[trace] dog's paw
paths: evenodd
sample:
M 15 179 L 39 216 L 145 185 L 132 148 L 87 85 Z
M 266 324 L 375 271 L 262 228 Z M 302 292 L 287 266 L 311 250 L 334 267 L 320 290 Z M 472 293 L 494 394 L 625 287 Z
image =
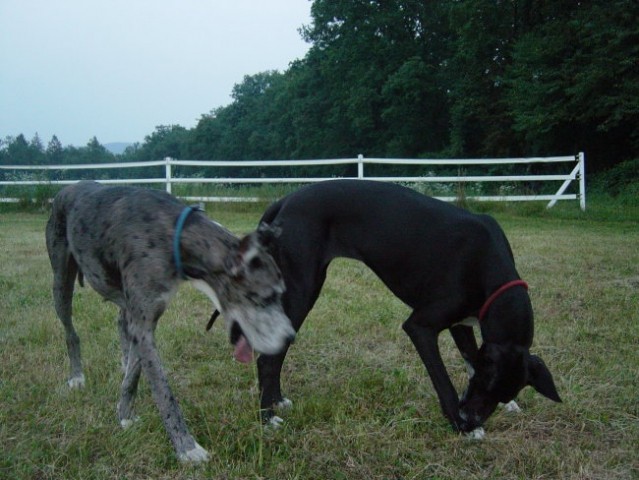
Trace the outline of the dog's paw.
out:
M 198 464 L 209 461 L 210 455 L 207 451 L 196 442 L 194 448 L 185 452 L 177 454 L 179 459 L 182 463 Z
M 72 389 L 76 389 L 83 388 L 85 385 L 85 378 L 83 374 L 81 374 L 78 376 L 70 378 L 67 382 L 68 386 Z
M 293 403 L 290 399 L 284 397 L 281 401 L 274 404 L 274 409 L 282 411 L 287 411 L 291 409 L 292 409 Z
M 122 419 L 120 420 L 120 424 L 123 429 L 127 429 L 140 420 L 140 416 L 136 416 L 130 419 Z
M 467 439 L 474 440 L 482 440 L 484 439 L 486 435 L 485 430 L 481 427 L 479 427 L 465 434 Z
M 515 400 L 513 400 L 503 405 L 503 407 L 506 412 L 513 413 L 521 413 L 521 409 L 518 405 Z
M 272 416 L 268 421 L 267 425 L 266 425 L 268 429 L 276 430 L 280 428 L 284 423 L 284 419 L 278 416 Z

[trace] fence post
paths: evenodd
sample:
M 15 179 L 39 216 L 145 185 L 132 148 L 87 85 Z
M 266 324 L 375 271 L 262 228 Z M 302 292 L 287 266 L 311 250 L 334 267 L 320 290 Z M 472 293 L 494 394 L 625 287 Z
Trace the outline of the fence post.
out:
M 363 158 L 364 160 L 363 154 L 358 154 L 357 162 L 358 168 L 358 179 L 363 179 L 364 177 L 364 165 Z
M 166 188 L 166 192 L 170 194 L 172 193 L 171 176 L 171 160 L 173 160 L 169 157 L 165 157 L 165 174 Z
M 578 175 L 579 183 L 579 195 L 580 207 L 582 211 L 586 211 L 586 196 L 585 173 L 585 157 L 584 152 L 580 152 L 577 158 L 579 166 L 579 171 Z

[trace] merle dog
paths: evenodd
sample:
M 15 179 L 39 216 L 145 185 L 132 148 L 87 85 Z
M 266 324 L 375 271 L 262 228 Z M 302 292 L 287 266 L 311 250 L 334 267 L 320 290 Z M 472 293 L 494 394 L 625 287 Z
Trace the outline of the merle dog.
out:
M 121 425 L 126 428 L 134 419 L 132 406 L 141 372 L 145 374 L 170 439 L 180 461 L 199 462 L 208 460 L 208 454 L 195 440 L 189 432 L 177 402 L 171 391 L 154 342 L 156 324 L 182 280 L 189 280 L 209 297 L 225 316 L 231 342 L 235 344 L 235 355 L 238 360 L 249 361 L 251 348 L 266 354 L 277 354 L 293 337 L 295 333 L 282 309 L 281 298 L 285 288 L 279 269 L 264 247 L 277 233 L 264 223 L 259 229 L 240 240 L 221 226 L 207 219 L 203 213 L 184 205 L 165 192 L 131 187 L 106 187 L 94 182 L 82 182 L 64 189 L 56 196 L 46 230 L 46 243 L 53 271 L 53 294 L 56 311 L 65 328 L 71 373 L 69 385 L 77 388 L 84 384 L 78 337 L 72 324 L 72 299 L 76 277 L 82 286 L 84 279 L 102 296 L 120 308 L 118 321 L 125 374 L 117 410 Z
M 530 385 L 543 395 L 555 401 L 560 401 L 551 375 L 541 359 L 529 353 L 533 337 L 533 313 L 525 282 L 520 280 L 509 244 L 502 230 L 494 219 L 486 215 L 477 215 L 394 184 L 360 180 L 334 180 L 307 186 L 272 204 L 260 220 L 283 228 L 283 234 L 268 246 L 282 273 L 287 289 L 283 297 L 284 310 L 298 331 L 317 298 L 325 279 L 328 265 L 335 257 L 346 257 L 363 261 L 379 277 L 392 292 L 414 311 L 402 326 L 415 346 L 431 378 L 443 411 L 455 430 L 483 435 L 482 425 L 500 403 L 511 402 L 525 385 Z M 276 424 L 282 420 L 275 416 L 272 408 L 291 404 L 282 396 L 280 384 L 281 369 L 287 349 L 277 355 L 261 355 L 257 361 L 264 419 Z M 438 347 L 438 334 L 448 328 L 469 367 L 470 380 L 468 388 L 460 400 L 443 364 Z M 478 318 L 483 344 L 479 349 L 469 320 Z

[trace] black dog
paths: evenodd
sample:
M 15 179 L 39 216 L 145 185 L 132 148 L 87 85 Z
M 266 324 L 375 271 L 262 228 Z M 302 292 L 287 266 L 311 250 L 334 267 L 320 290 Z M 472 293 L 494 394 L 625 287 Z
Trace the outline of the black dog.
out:
M 334 180 L 307 186 L 285 197 L 268 208 L 260 222 L 282 226 L 282 235 L 273 241 L 269 248 L 283 275 L 287 289 L 283 296 L 283 306 L 295 329 L 299 329 L 317 299 L 325 279 L 328 265 L 336 256 L 360 260 L 373 270 L 392 292 L 414 310 L 402 326 L 415 346 L 430 375 L 444 413 L 456 430 L 468 433 L 481 426 L 494 411 L 499 402 L 507 403 L 514 399 L 522 388 L 529 384 L 551 400 L 561 402 L 550 373 L 540 358 L 529 353 L 533 337 L 533 314 L 525 283 L 519 278 L 508 241 L 496 221 L 487 215 L 477 215 L 395 184 L 358 180 Z M 276 355 L 261 355 L 258 360 L 259 379 L 265 420 L 277 424 L 282 420 L 274 415 L 273 407 L 291 404 L 280 392 L 280 373 L 287 349 Z M 469 387 L 460 400 L 443 364 L 438 347 L 438 334 L 448 328 L 470 369 Z M 469 317 L 479 318 L 483 345 L 478 348 Z

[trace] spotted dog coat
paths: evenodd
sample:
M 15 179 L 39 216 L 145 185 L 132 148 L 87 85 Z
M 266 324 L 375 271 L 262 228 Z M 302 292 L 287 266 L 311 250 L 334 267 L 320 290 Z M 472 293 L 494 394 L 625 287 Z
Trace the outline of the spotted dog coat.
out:
M 64 326 L 71 370 L 69 386 L 78 387 L 84 385 L 79 340 L 72 323 L 72 299 L 76 277 L 82 286 L 84 280 L 104 298 L 116 304 L 120 309 L 118 319 L 124 374 L 117 411 L 121 424 L 127 427 L 134 419 L 132 406 L 141 372 L 145 374 L 170 439 L 180 460 L 196 463 L 208 459 L 208 454 L 195 440 L 189 432 L 178 404 L 172 393 L 155 347 L 154 332 L 158 321 L 183 278 L 179 275 L 172 247 L 176 233 L 176 220 L 185 207 L 175 198 L 164 192 L 132 187 L 107 187 L 94 182 L 82 182 L 63 189 L 54 200 L 51 215 L 46 228 L 46 243 L 53 271 L 53 294 L 56 312 Z M 261 353 L 276 354 L 294 337 L 294 331 L 281 306 L 281 297 L 285 288 L 280 271 L 264 247 L 275 237 L 275 230 L 264 224 L 256 231 L 240 239 L 221 226 L 207 219 L 202 212 L 194 211 L 186 219 L 178 243 L 184 277 L 209 296 L 225 318 L 231 341 L 236 345 L 236 359 L 245 360 L 251 347 Z

